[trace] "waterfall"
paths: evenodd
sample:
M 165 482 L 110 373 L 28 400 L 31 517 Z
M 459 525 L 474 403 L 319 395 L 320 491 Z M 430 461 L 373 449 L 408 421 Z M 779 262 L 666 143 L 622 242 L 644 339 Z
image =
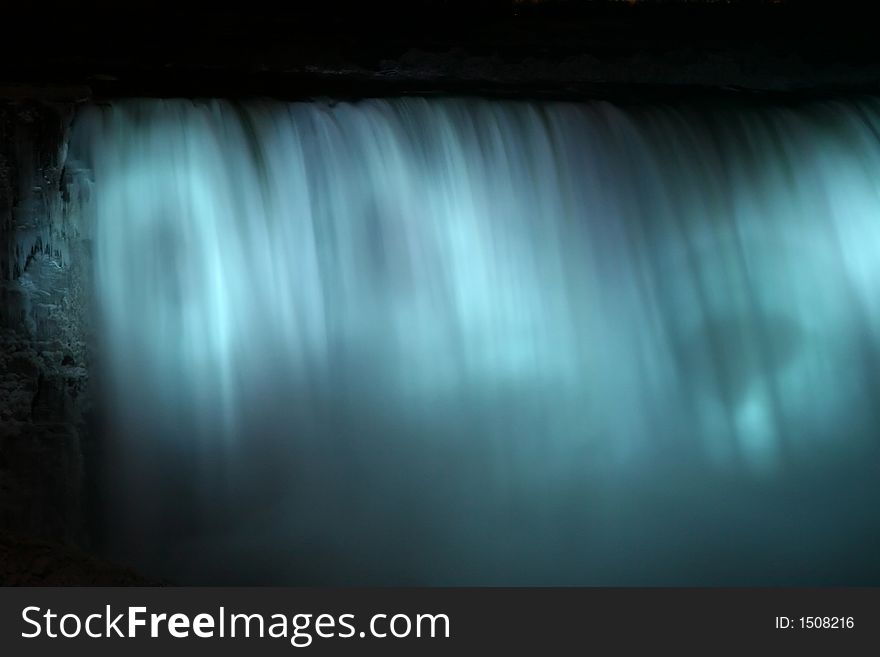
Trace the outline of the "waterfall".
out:
M 405 98 L 346 102 L 131 100 L 83 108 L 76 121 L 68 162 L 90 181 L 77 210 L 93 241 L 95 293 L 107 425 L 109 542 L 120 557 L 180 580 L 419 583 L 649 583 L 702 579 L 680 563 L 692 544 L 716 551 L 784 544 L 774 524 L 796 506 L 793 494 L 848 482 L 836 499 L 877 484 L 860 469 L 876 452 L 880 426 L 880 105 L 872 99 L 815 101 L 788 106 L 700 101 L 680 106 Z M 814 506 L 807 549 L 862 545 L 865 538 L 827 504 Z M 739 571 L 767 584 L 772 568 L 752 554 L 706 576 L 716 583 Z M 645 567 L 631 553 L 646 542 L 661 566 Z

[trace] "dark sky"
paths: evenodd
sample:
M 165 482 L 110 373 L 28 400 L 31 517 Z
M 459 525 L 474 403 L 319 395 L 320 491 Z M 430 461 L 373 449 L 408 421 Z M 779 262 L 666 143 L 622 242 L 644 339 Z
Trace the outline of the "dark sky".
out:
M 96 0 L 52 6 L 30 1 L 3 7 L 4 36 L 0 41 L 0 83 L 24 80 L 68 80 L 88 74 L 124 71 L 146 67 L 236 63 L 276 68 L 315 61 L 376 61 L 396 58 L 411 49 L 445 52 L 453 49 L 516 60 L 533 56 L 562 58 L 582 53 L 599 55 L 688 48 L 705 49 L 761 47 L 814 60 L 841 58 L 846 62 L 880 57 L 875 44 L 875 23 L 864 14 L 874 3 L 788 1 L 783 4 L 769 4 L 763 0 L 740 0 L 730 3 L 645 0 L 633 6 L 622 0 L 546 0 L 536 5 L 504 0 L 376 0 L 353 3 L 349 0 L 264 0 L 196 2 Z

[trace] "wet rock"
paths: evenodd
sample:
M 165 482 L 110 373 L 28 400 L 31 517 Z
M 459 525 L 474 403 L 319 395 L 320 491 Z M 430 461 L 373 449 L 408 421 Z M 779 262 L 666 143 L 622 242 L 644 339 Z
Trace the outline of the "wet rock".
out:
M 88 403 L 88 369 L 83 299 L 90 263 L 70 256 L 85 252 L 78 246 L 80 231 L 71 224 L 62 183 L 66 146 L 66 137 L 73 105 L 48 103 L 31 99 L 0 100 L 0 310 L 0 531 L 24 532 L 28 535 L 73 543 L 84 543 L 82 438 L 83 432 L 83 410 Z
M 15 586 L 149 586 L 163 585 L 161 581 L 145 578 L 129 568 L 104 561 L 74 547 L 60 543 L 41 540 L 30 536 L 0 532 L 0 585 Z

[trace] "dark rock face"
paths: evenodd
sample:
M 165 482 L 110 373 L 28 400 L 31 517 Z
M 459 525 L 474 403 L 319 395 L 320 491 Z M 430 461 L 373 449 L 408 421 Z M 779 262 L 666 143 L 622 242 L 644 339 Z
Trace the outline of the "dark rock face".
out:
M 0 584 L 15 586 L 133 586 L 162 585 L 159 581 L 146 579 L 126 568 L 100 560 L 76 548 L 53 542 L 0 533 Z
M 13 531 L 69 543 L 84 543 L 82 434 L 84 418 L 89 408 L 86 294 L 88 275 L 87 244 L 77 228 L 68 221 L 62 191 L 66 136 L 72 115 L 72 106 L 29 101 L 0 102 L 0 531 Z

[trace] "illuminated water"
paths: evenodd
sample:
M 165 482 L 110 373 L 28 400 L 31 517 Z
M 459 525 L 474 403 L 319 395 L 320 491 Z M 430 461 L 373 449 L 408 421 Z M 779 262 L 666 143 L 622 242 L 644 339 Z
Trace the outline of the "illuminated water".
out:
M 880 107 L 875 101 L 817 103 L 791 108 L 705 106 L 620 108 L 611 105 L 403 99 L 339 103 L 128 101 L 81 111 L 69 157 L 93 181 L 79 211 L 92 234 L 108 422 L 107 544 L 117 557 L 182 581 L 445 583 L 878 583 L 880 412 Z

